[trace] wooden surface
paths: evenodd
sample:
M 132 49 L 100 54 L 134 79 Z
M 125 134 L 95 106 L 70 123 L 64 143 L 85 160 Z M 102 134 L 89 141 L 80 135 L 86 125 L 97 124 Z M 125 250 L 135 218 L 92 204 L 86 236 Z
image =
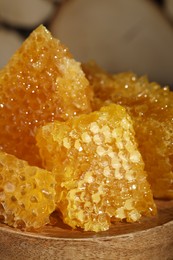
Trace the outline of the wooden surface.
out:
M 29 232 L 23 232 L 9 227 L 3 224 L 0 224 L 0 259 L 3 260 L 48 259 L 52 260 L 57 259 L 69 260 L 73 259 L 77 260 L 82 259 L 114 259 L 153 260 L 173 260 L 173 200 L 171 201 L 156 201 L 158 208 L 158 214 L 156 217 L 148 218 L 144 218 L 138 223 L 131 224 L 129 223 L 117 223 L 112 226 L 109 231 L 97 233 L 89 232 L 83 232 L 80 230 L 72 230 L 66 226 L 61 222 L 54 227 L 48 226 L 45 227 L 37 233 Z

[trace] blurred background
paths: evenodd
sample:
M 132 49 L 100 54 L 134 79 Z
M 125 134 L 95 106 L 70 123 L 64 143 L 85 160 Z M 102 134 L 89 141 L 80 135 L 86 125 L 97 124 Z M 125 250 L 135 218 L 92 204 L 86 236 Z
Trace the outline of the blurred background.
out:
M 42 23 L 50 30 L 52 34 L 68 47 L 76 60 L 83 62 L 94 60 L 108 72 L 115 73 L 125 71 L 132 71 L 139 75 L 147 75 L 150 81 L 158 81 L 162 86 L 167 85 L 173 87 L 173 0 L 110 0 L 12 0 L 0 0 L 0 69 L 6 64 L 12 55 L 20 46 L 24 40 L 38 25 Z

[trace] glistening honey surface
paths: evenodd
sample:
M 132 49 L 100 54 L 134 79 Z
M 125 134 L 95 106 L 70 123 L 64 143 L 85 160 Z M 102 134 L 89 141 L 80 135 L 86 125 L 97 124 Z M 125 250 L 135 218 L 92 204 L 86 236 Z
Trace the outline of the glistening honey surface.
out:
M 5 68 L 0 71 L 0 130 L 1 134 L 0 143 L 0 149 L 4 151 L 15 155 L 19 158 L 27 160 L 31 165 L 41 165 L 40 159 L 37 148 L 35 144 L 35 132 L 39 125 L 43 125 L 56 119 L 63 121 L 77 114 L 90 112 L 90 90 L 88 87 L 88 82 L 84 75 L 79 63 L 74 60 L 68 50 L 58 40 L 54 39 L 48 31 L 42 25 L 32 33 L 17 52 L 13 56 Z
M 130 222 L 134 222 L 140 219 L 142 215 L 150 216 L 156 214 L 156 208 L 150 187 L 146 179 L 146 174 L 144 171 L 144 163 L 138 150 L 134 136 L 134 132 L 131 119 L 123 107 L 113 104 L 103 108 L 99 111 L 88 114 L 75 117 L 63 123 L 56 121 L 40 128 L 37 135 L 37 141 L 45 167 L 50 170 L 55 174 L 57 182 L 57 207 L 61 212 L 65 223 L 74 228 L 80 227 L 85 230 L 102 231 L 109 229 L 111 221 L 120 221 L 124 219 Z
M 79 62 L 74 60 L 68 50 L 41 25 L 29 37 L 11 59 L 5 68 L 0 71 L 0 134 L 0 220 L 11 226 L 28 229 L 41 227 L 50 223 L 50 214 L 54 211 L 60 212 L 63 221 L 73 228 L 79 227 L 86 231 L 101 231 L 108 230 L 112 222 L 120 221 L 133 222 L 140 220 L 142 216 L 150 216 L 155 215 L 157 211 L 153 198 L 153 193 L 156 198 L 173 198 L 173 94 L 168 87 L 162 88 L 157 83 L 150 83 L 146 77 L 138 77 L 133 73 L 125 73 L 110 75 L 99 68 L 94 64 L 83 64 L 82 69 Z
M 0 152 L 0 218 L 2 221 L 10 226 L 27 229 L 32 228 L 36 229 L 42 227 L 50 222 L 49 218 L 51 213 L 55 210 L 55 185 L 56 187 L 55 177 L 52 173 L 34 166 L 29 166 L 27 162 L 22 160 L 17 159 L 15 156 L 9 155 L 3 152 Z
M 122 73 L 114 75 L 110 75 L 101 69 L 94 63 L 84 64 L 83 68 L 88 79 L 94 91 L 94 99 L 92 105 L 93 109 L 96 110 L 102 106 L 113 102 L 125 106 L 133 119 L 135 132 L 139 147 L 141 153 L 145 164 L 145 169 L 148 175 L 148 179 L 151 185 L 153 193 L 156 198 L 173 198 L 173 92 L 170 91 L 168 87 L 161 88 L 157 83 L 150 83 L 146 77 L 138 77 L 133 73 Z

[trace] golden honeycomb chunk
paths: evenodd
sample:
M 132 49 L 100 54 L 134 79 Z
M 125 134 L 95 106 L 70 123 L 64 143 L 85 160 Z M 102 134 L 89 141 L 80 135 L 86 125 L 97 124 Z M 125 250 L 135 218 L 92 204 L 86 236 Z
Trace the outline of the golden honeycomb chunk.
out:
M 144 171 L 144 165 L 134 137 L 134 132 L 131 119 L 124 108 L 118 105 L 113 104 L 90 114 L 77 116 L 65 122 L 55 121 L 40 128 L 36 136 L 38 146 L 46 168 L 53 171 L 56 176 L 57 184 L 57 208 L 61 211 L 64 222 L 73 228 L 80 227 L 86 230 L 99 231 L 108 230 L 112 221 L 120 221 L 124 219 L 129 222 L 133 222 L 139 220 L 143 214 L 149 216 L 156 213 L 156 209 L 150 187 L 146 179 L 146 175 Z
M 90 91 L 88 88 L 88 82 L 84 75 L 79 63 L 74 60 L 68 50 L 57 40 L 52 37 L 45 27 L 39 26 L 26 40 L 16 52 L 8 63 L 0 72 L 0 130 L 1 134 L 0 145 L 0 149 L 6 152 L 14 155 L 21 159 L 27 160 L 31 165 L 40 165 L 40 159 L 37 148 L 35 144 L 35 132 L 38 126 L 43 125 L 56 119 L 64 121 L 77 114 L 90 112 Z
M 39 228 L 45 225 L 50 222 L 49 217 L 51 213 L 55 210 L 55 198 L 56 194 L 55 189 L 56 184 L 54 175 L 46 170 L 38 168 L 39 167 L 29 166 L 27 162 L 22 160 L 17 159 L 15 156 L 0 152 L 0 218 L 4 223 L 14 227 L 27 229 L 34 228 Z
M 145 169 L 148 175 L 148 180 L 150 183 L 155 198 L 166 198 L 173 199 L 173 92 L 167 87 L 162 88 L 160 85 L 154 82 L 150 83 L 146 77 L 138 77 L 133 73 L 123 73 L 112 75 L 105 72 L 92 62 L 88 64 L 83 64 L 83 69 L 89 81 L 94 92 L 94 98 L 92 104 L 94 110 L 98 110 L 102 106 L 113 102 L 125 106 L 134 122 L 134 127 L 140 151 L 145 164 Z

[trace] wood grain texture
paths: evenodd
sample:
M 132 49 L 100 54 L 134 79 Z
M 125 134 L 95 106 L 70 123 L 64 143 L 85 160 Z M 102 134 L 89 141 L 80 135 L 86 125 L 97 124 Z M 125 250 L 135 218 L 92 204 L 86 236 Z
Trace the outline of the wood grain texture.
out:
M 80 230 L 72 230 L 66 226 L 60 221 L 54 226 L 47 226 L 37 232 L 24 232 L 8 227 L 4 224 L 0 224 L 0 260 L 12 260 L 39 259 L 44 260 L 49 259 L 53 260 L 58 259 L 69 260 L 73 259 L 77 260 L 86 259 L 111 259 L 146 260 L 150 259 L 155 260 L 173 260 L 173 200 L 171 201 L 156 201 L 158 208 L 158 214 L 156 217 L 148 218 L 144 218 L 138 223 L 117 223 L 111 226 L 109 231 L 97 233 L 89 232 L 84 232 Z

